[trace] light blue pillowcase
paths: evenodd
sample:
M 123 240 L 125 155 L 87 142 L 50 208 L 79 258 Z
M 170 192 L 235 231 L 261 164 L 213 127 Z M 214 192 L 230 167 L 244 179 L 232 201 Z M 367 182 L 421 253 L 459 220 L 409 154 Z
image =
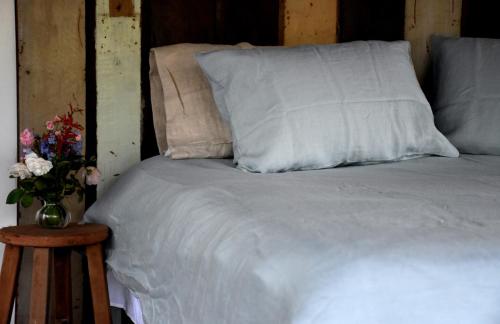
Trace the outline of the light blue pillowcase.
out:
M 432 111 L 418 84 L 410 57 L 408 42 L 390 42 L 371 41 L 330 45 L 304 46 L 291 48 L 277 47 L 236 50 L 227 50 L 198 54 L 197 59 L 211 85 L 216 103 L 223 117 L 230 121 L 233 137 L 234 160 L 238 167 L 253 172 L 280 172 L 290 170 L 318 169 L 356 163 L 394 161 L 427 154 L 456 157 L 459 153 L 434 126 Z
M 464 38 L 451 38 L 434 36 L 431 43 L 434 78 L 434 97 L 433 104 L 437 128 L 463 153 L 500 155 L 500 39 Z

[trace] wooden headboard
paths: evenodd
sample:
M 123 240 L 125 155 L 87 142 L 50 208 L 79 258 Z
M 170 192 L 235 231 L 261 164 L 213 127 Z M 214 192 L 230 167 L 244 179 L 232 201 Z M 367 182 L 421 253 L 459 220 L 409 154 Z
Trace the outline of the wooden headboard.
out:
M 500 8 L 500 1 L 455 0 L 266 0 L 143 0 L 142 14 L 142 92 L 144 96 L 143 125 L 141 155 L 143 159 L 158 154 L 154 133 L 149 95 L 148 64 L 149 48 L 184 42 L 232 44 L 243 41 L 258 45 L 292 45 L 304 43 L 327 43 L 374 39 L 391 41 L 395 40 L 406 39 L 412 42 L 414 63 L 420 80 L 424 80 L 428 64 L 428 37 L 434 33 L 457 36 L 500 38 L 500 24 L 496 18 Z

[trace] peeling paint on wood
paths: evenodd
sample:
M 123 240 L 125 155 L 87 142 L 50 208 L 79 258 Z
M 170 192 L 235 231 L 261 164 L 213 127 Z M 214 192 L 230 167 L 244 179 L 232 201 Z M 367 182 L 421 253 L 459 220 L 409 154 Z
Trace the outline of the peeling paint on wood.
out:
M 311 0 L 307 1 L 299 0 L 283 0 L 281 3 L 281 12 L 280 16 L 282 20 L 282 39 L 284 45 L 319 44 L 335 43 L 337 40 L 338 5 L 337 0 Z
M 453 36 L 459 36 L 460 34 L 462 0 L 406 0 L 405 28 L 405 39 L 410 41 L 412 45 L 412 55 L 415 68 L 418 77 L 421 82 L 424 78 L 428 69 L 430 48 L 430 36 L 434 34 Z
M 140 143 L 141 117 L 140 42 L 140 0 L 134 0 L 135 13 L 133 17 L 110 17 L 110 4 L 109 0 L 98 0 L 96 8 L 96 70 L 97 92 L 97 164 L 102 173 L 102 183 L 97 187 L 98 195 L 102 194 L 115 179 L 113 175 L 122 173 L 131 166 L 140 161 L 140 147 L 131 143 Z

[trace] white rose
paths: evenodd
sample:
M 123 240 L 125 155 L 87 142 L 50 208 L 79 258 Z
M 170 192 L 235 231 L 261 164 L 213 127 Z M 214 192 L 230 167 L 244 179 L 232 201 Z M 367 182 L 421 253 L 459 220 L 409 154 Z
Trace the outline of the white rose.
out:
M 19 178 L 22 180 L 28 178 L 30 178 L 32 174 L 24 163 L 16 163 L 9 168 L 9 176 L 16 177 L 14 178 Z
M 53 166 L 51 161 L 48 161 L 42 158 L 40 158 L 34 153 L 30 153 L 32 154 L 28 154 L 25 158 L 25 162 L 28 169 L 28 170 L 36 176 L 41 176 L 47 173 L 51 170 Z

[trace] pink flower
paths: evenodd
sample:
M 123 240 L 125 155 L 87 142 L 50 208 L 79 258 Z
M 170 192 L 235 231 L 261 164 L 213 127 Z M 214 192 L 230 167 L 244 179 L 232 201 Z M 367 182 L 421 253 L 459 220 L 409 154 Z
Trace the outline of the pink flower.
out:
M 96 185 L 99 183 L 101 176 L 101 174 L 99 170 L 95 167 L 87 167 L 86 169 L 87 173 L 86 178 L 86 184 L 89 185 Z
M 28 129 L 24 129 L 21 134 L 20 137 L 20 141 L 23 146 L 27 147 L 31 147 L 34 141 L 34 136 L 32 132 Z
M 80 134 L 79 134 L 75 136 L 75 140 L 78 142 L 81 141 L 82 138 Z
M 48 130 L 52 130 L 54 129 L 54 125 L 53 121 L 47 121 L 46 123 L 46 127 Z

